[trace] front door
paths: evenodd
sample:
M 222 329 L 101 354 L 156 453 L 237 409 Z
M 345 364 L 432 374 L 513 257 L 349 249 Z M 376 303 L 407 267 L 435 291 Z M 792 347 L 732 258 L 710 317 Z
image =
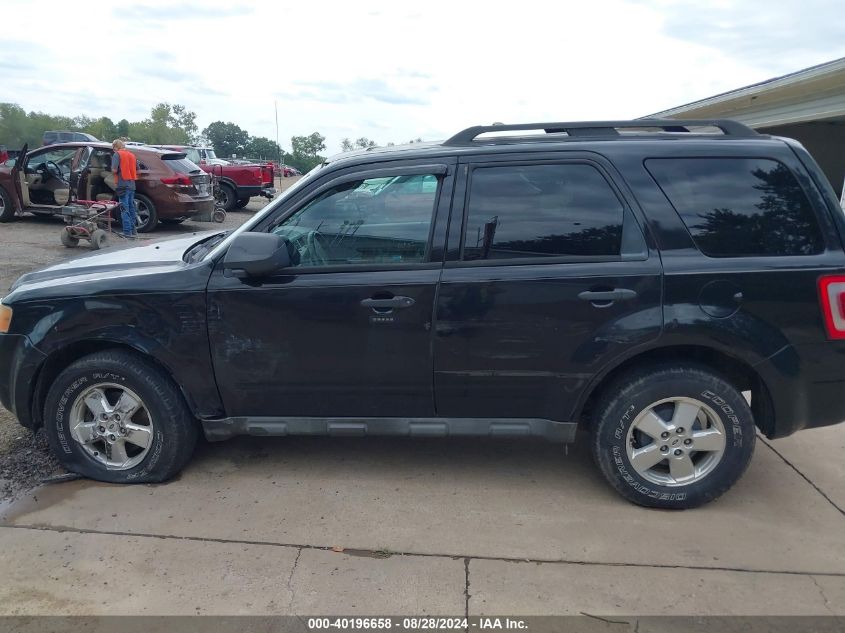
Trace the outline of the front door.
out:
M 454 208 L 449 233 L 449 252 L 438 296 L 434 350 L 436 409 L 442 417 L 529 418 L 570 421 L 582 390 L 604 365 L 659 335 L 662 327 L 661 302 L 661 266 L 656 252 L 648 248 L 638 221 L 612 177 L 612 168 L 594 155 L 567 154 L 542 160 L 498 157 L 468 161 L 458 168 L 465 191 L 463 213 Z
M 77 156 L 83 149 L 77 146 L 49 146 L 30 153 L 26 158 L 23 166 L 22 193 L 24 200 L 28 199 L 28 206 L 33 210 L 43 209 L 52 212 L 55 207 L 59 207 L 68 203 L 70 199 L 70 179 L 73 165 L 77 162 Z
M 447 165 L 411 164 L 381 168 L 371 166 L 330 180 L 326 177 L 282 206 L 253 230 L 273 231 L 289 240 L 295 265 L 262 279 L 227 277 L 218 266 L 208 287 L 209 329 L 216 377 L 228 416 L 391 417 L 433 415 L 431 328 L 434 299 L 442 263 L 432 249 L 430 236 L 438 206 L 448 203 L 452 185 Z

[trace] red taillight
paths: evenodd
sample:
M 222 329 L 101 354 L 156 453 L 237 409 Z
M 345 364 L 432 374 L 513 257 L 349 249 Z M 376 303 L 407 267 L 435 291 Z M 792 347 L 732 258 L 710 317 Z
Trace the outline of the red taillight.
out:
M 845 276 L 838 275 L 820 277 L 818 282 L 820 302 L 824 317 L 827 334 L 830 339 L 845 339 Z
M 169 177 L 161 178 L 161 182 L 167 185 L 172 186 L 190 186 L 193 184 L 190 178 L 186 175 L 182 174 L 178 174 L 177 176 L 173 177 Z

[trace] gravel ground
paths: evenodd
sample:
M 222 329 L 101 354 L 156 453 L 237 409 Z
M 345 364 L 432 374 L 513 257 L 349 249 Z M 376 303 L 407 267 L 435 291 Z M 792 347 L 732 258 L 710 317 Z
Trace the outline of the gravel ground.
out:
M 63 224 L 60 218 L 40 218 L 26 216 L 13 223 L 0 224 L 0 296 L 4 295 L 20 275 L 61 261 L 90 253 L 84 244 L 76 249 L 67 249 L 58 241 Z M 44 432 L 34 433 L 20 426 L 12 414 L 0 406 L 0 503 L 9 502 L 41 483 L 42 479 L 63 473 L 62 469 L 49 452 Z M 143 236 L 142 242 L 170 236 L 186 235 L 193 232 L 219 228 L 232 229 L 238 226 L 267 204 L 264 198 L 254 198 L 244 210 L 230 212 L 222 225 L 187 221 L 177 226 L 160 226 L 154 233 Z M 110 240 L 109 250 L 131 248 L 133 244 L 117 238 Z M 277 188 L 283 190 L 295 182 L 297 178 L 277 179 Z

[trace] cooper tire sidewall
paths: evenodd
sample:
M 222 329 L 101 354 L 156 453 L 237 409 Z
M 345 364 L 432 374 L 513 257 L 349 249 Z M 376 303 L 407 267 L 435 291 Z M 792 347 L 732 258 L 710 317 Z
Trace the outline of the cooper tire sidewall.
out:
M 668 508 L 674 504 L 697 505 L 719 495 L 742 475 L 753 451 L 756 435 L 750 408 L 739 393 L 717 380 L 713 380 L 705 387 L 700 380 L 673 378 L 645 388 L 624 393 L 607 412 L 607 424 L 603 425 L 600 441 L 602 448 L 599 457 L 602 468 L 609 469 L 611 475 L 625 483 L 632 499 L 641 498 L 643 503 L 664 502 Z M 627 451 L 628 430 L 640 413 L 655 402 L 671 397 L 688 397 L 705 403 L 719 415 L 725 428 L 726 440 L 725 450 L 717 466 L 700 480 L 689 485 L 676 487 L 662 486 L 649 481 L 636 472 L 631 464 Z

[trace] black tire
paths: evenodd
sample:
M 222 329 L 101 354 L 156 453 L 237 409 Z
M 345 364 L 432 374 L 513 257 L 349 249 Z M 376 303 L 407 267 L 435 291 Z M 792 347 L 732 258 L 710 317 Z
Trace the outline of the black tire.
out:
M 607 481 L 626 499 L 643 506 L 670 509 L 683 509 L 696 507 L 715 499 L 732 487 L 741 477 L 751 460 L 756 440 L 755 422 L 750 407 L 741 393 L 724 378 L 704 367 L 686 365 L 677 367 L 650 367 L 631 372 L 618 379 L 604 391 L 597 404 L 592 430 L 591 447 L 594 460 Z M 648 472 L 650 477 L 661 477 L 660 469 L 668 468 L 672 454 L 684 448 L 684 442 L 678 443 L 679 436 L 671 435 L 667 440 L 655 439 L 631 430 L 638 417 L 656 403 L 673 397 L 704 404 L 705 408 L 717 416 L 724 429 L 724 447 L 720 459 L 701 477 L 688 483 L 675 481 L 673 485 L 664 485 L 646 477 L 632 465 L 628 452 L 629 442 L 632 449 L 647 448 L 652 441 L 662 454 L 665 440 L 667 458 Z M 690 448 L 689 458 L 694 462 L 709 456 L 707 452 L 699 453 Z M 671 407 L 674 415 L 675 404 L 671 402 L 658 407 Z M 703 428 L 698 420 L 686 431 L 692 433 L 692 426 Z M 686 459 L 682 450 L 677 459 Z M 667 420 L 665 412 L 660 418 Z
M 141 194 L 135 193 L 135 201 L 137 217 L 136 230 L 140 233 L 145 233 L 153 231 L 156 227 L 158 223 L 158 217 L 156 208 L 152 201 L 147 197 Z
M 108 236 L 107 232 L 101 229 L 96 229 L 91 233 L 91 237 L 90 241 L 92 250 L 99 250 L 108 246 Z
M 111 350 L 92 354 L 77 361 L 60 373 L 49 390 L 44 409 L 44 427 L 53 453 L 67 470 L 96 480 L 115 483 L 146 483 L 166 481 L 176 475 L 191 458 L 197 440 L 198 430 L 177 386 L 153 364 L 139 355 L 119 350 Z M 129 469 L 121 470 L 108 469 L 84 449 L 82 444 L 73 438 L 69 425 L 75 402 L 87 389 L 102 383 L 110 383 L 131 389 L 142 401 L 153 424 L 149 447 L 141 462 Z
M 0 222 L 6 223 L 14 220 L 16 216 L 15 208 L 14 208 L 11 197 L 3 187 L 0 187 Z
M 237 202 L 237 197 L 235 189 L 230 185 L 226 183 L 221 183 L 218 190 L 217 197 L 217 202 L 216 206 L 222 207 L 227 212 L 233 209 Z
M 65 229 L 61 231 L 60 237 L 61 243 L 68 248 L 73 248 L 77 247 L 79 243 L 79 239 L 73 236 Z
M 242 209 L 247 206 L 250 200 L 250 198 L 238 198 L 234 206 L 234 209 Z

